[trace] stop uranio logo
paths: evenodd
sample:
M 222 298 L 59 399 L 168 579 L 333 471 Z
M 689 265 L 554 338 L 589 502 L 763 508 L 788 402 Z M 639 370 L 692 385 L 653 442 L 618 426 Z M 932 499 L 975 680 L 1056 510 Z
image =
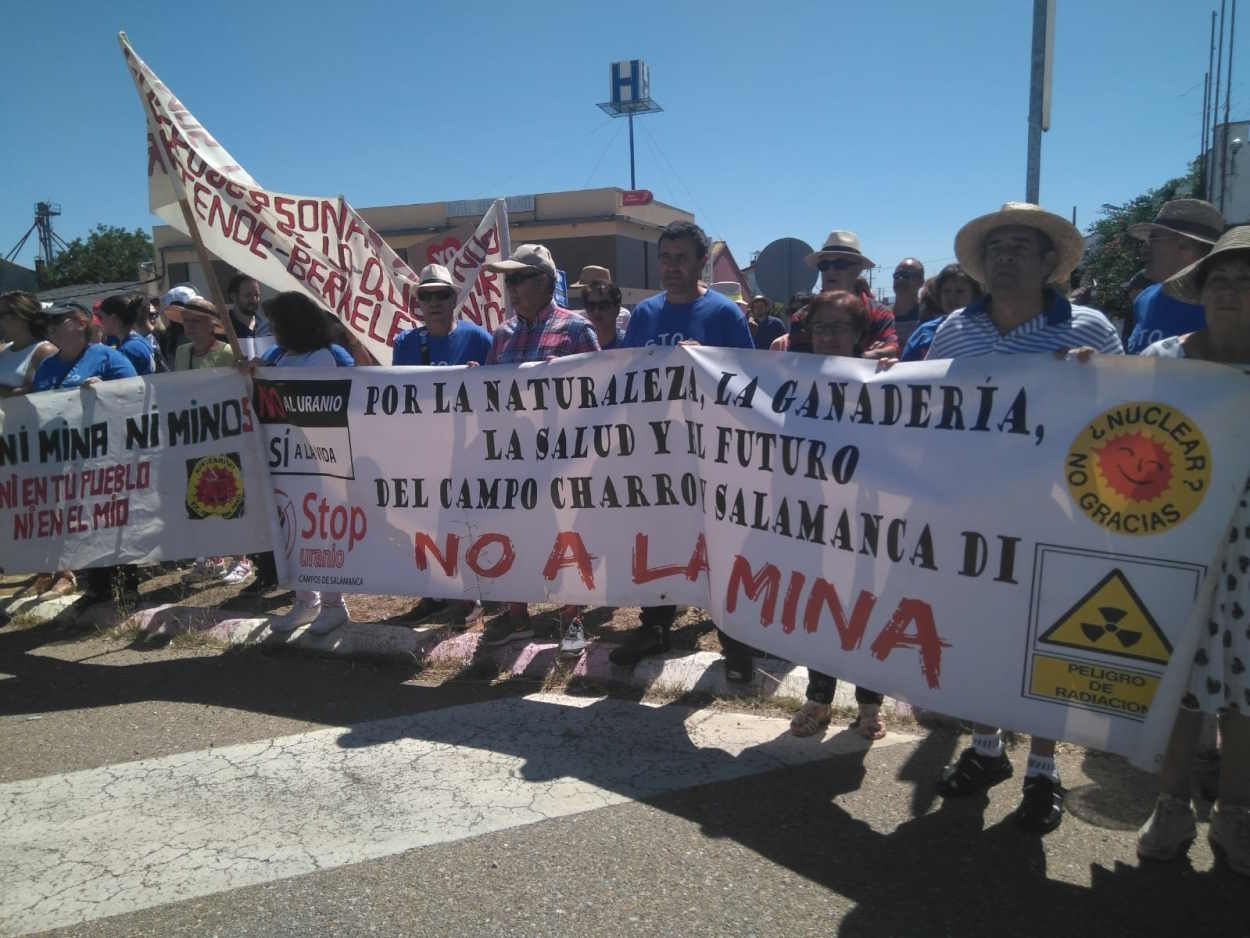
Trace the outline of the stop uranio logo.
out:
M 1198 508 L 1210 484 L 1211 460 L 1208 442 L 1194 421 L 1172 406 L 1155 402 L 1128 402 L 1104 411 L 1086 425 L 1071 446 L 1064 469 L 1070 495 L 1087 518 L 1107 530 L 1124 535 L 1156 535 L 1175 528 Z

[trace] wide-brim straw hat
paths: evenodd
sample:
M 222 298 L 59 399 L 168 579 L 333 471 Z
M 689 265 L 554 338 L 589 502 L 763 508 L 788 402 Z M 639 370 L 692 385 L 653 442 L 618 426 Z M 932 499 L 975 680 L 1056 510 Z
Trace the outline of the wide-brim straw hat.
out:
M 1196 305 L 1201 303 L 1201 286 L 1213 265 L 1235 253 L 1250 253 L 1250 224 L 1232 227 L 1220 237 L 1210 252 L 1202 258 L 1178 272 L 1164 282 L 1164 291 L 1178 300 Z
M 1152 231 L 1165 231 L 1211 245 L 1218 241 L 1225 229 L 1225 220 L 1219 209 L 1209 202 L 1199 199 L 1187 198 L 1168 201 L 1163 205 L 1153 221 L 1134 224 L 1125 229 L 1130 236 L 1140 240 L 1146 240 Z
M 224 320 L 212 302 L 204 298 L 196 296 L 181 302 L 176 302 L 166 307 L 164 313 L 169 321 L 185 325 L 185 318 L 186 314 L 205 316 L 212 318 L 214 323 L 214 333 L 221 338 L 226 335 Z
M 1006 202 L 1000 210 L 976 218 L 964 225 L 956 235 L 955 246 L 957 260 L 964 270 L 983 286 L 989 286 L 984 269 L 984 242 L 989 233 L 1002 227 L 1017 226 L 1032 228 L 1046 234 L 1052 243 L 1057 255 L 1057 265 L 1048 278 L 1051 283 L 1066 283 L 1073 269 L 1077 267 L 1084 252 L 1084 240 L 1079 230 L 1065 218 L 1031 203 Z
M 806 256 L 804 260 L 807 266 L 818 269 L 821 259 L 843 257 L 859 260 L 864 268 L 869 268 L 875 266 L 872 260 L 863 255 L 857 233 L 847 230 L 835 230 L 828 235 L 822 248 Z

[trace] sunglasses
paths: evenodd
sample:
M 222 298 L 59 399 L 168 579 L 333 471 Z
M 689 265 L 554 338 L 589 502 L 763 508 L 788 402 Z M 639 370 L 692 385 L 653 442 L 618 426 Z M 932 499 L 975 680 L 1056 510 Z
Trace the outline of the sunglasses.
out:
M 918 272 L 907 270 L 895 271 L 892 277 L 896 280 L 918 280 L 922 279 L 922 275 Z
M 858 268 L 862 266 L 862 261 L 858 260 L 839 259 L 835 260 L 821 260 L 818 265 L 818 269 L 822 272 L 830 270 L 845 270 L 854 267 Z
M 418 300 L 451 300 L 455 295 L 453 291 L 449 290 L 440 290 L 430 291 L 418 291 Z
M 539 270 L 528 270 L 505 274 L 504 280 L 507 286 L 515 286 L 523 282 L 534 278 L 540 276 L 543 272 Z

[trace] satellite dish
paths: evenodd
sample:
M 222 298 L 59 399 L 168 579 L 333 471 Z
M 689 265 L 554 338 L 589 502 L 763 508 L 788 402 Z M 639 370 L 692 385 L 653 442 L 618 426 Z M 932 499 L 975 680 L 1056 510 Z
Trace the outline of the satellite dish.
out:
M 780 238 L 766 246 L 755 261 L 754 270 L 755 278 L 761 292 L 776 302 L 785 304 L 795 292 L 810 292 L 815 285 L 817 272 L 805 264 L 805 259 L 814 249 L 801 240 L 794 238 Z

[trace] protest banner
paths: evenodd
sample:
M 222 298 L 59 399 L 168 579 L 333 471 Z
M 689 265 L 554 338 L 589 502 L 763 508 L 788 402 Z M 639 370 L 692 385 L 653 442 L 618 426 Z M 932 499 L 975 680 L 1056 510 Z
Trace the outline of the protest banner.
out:
M 1250 444 L 1234 417 L 1248 380 L 1231 368 L 1156 360 L 1057 362 L 1045 356 L 920 363 L 875 375 L 872 362 L 708 348 L 654 348 L 573 357 L 514 368 L 261 372 L 255 394 L 275 490 L 274 539 L 284 580 L 298 586 L 373 593 L 620 605 L 690 604 L 703 607 L 733 636 L 769 652 L 946 713 L 1121 752 L 1147 765 L 1161 749 L 1198 633 L 1186 624 L 1250 468 Z M 1141 732 L 1158 706 L 1164 722 Z
M 457 305 L 455 316 L 476 323 L 491 332 L 509 316 L 502 275 L 485 269 L 487 263 L 507 258 L 511 252 L 505 199 L 497 199 L 491 205 L 475 230 L 466 236 L 453 233 L 432 243 L 425 248 L 425 263 L 436 263 L 447 267 L 457 285 Z
M 52 391 L 4 399 L 0 404 L 3 423 L 0 444 L 0 566 L 6 572 L 36 572 L 242 553 L 269 549 L 270 488 L 246 379 L 230 368 L 111 381 L 80 390 Z
M 416 274 L 343 197 L 312 197 L 272 192 L 261 187 L 193 116 L 133 50 L 123 32 L 118 41 L 144 107 L 148 130 L 149 209 L 177 230 L 189 234 L 193 222 L 207 251 L 277 291 L 300 290 L 337 316 L 378 362 L 389 365 L 394 337 L 422 321 L 415 294 Z M 461 286 L 460 314 L 490 328 L 502 318 L 505 304 L 501 283 L 481 265 L 507 252 L 507 214 L 496 204 L 466 244 L 460 245 L 449 265 Z M 190 218 L 184 217 L 183 204 L 189 209 Z

